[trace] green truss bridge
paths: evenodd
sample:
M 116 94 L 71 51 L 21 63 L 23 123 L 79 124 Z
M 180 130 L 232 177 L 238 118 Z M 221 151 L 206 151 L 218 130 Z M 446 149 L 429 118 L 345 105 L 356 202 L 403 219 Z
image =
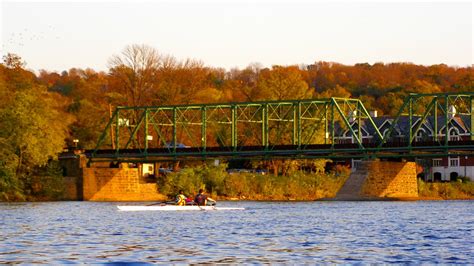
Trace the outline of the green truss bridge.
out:
M 248 158 L 261 159 L 284 158 L 404 158 L 457 155 L 472 155 L 474 150 L 474 93 L 418 94 L 410 94 L 394 117 L 377 117 L 365 107 L 361 100 L 349 98 L 337 98 L 302 100 L 163 106 L 117 107 L 102 134 L 95 149 L 85 152 L 90 161 L 117 161 L 144 162 L 182 160 L 201 160 L 215 158 Z

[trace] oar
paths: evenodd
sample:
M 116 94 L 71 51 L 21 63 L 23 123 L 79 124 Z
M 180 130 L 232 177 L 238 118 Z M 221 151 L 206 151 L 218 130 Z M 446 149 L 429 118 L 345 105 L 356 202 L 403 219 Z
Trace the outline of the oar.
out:
M 214 201 L 212 205 L 206 205 L 204 206 L 208 206 L 212 207 L 212 209 L 216 210 L 216 201 Z M 200 210 L 204 211 L 207 210 L 201 207 L 201 206 L 197 205 L 200 209 Z
M 165 205 L 169 203 L 170 202 L 166 201 L 164 202 L 160 202 L 147 205 L 145 206 L 149 206 L 160 205 L 165 204 Z
M 213 200 L 212 201 L 212 202 L 210 206 L 212 206 L 213 209 L 216 210 L 216 205 L 217 201 Z

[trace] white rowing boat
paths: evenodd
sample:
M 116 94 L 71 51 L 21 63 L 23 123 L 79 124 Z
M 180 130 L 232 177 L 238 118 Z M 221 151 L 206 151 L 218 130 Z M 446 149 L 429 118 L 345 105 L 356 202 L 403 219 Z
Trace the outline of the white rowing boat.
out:
M 121 205 L 117 206 L 120 211 L 194 211 L 199 210 L 203 211 L 224 210 L 245 210 L 245 208 L 231 207 L 227 207 L 205 206 L 188 206 L 166 205 L 153 205 L 149 206 L 143 205 L 124 205 L 120 206 Z

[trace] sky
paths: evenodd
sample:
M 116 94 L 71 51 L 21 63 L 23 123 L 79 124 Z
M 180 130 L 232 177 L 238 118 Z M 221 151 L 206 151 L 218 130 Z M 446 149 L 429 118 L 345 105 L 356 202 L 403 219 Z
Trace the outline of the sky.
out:
M 380 1 L 372 2 L 342 1 L 336 2 L 314 1 L 284 1 L 247 0 L 239 1 L 228 0 L 216 1 L 189 0 L 125 1 L 15 1 L 0 0 L 1 18 L 0 54 L 15 53 L 22 57 L 28 69 L 34 70 L 61 71 L 73 68 L 91 68 L 97 71 L 107 71 L 109 59 L 114 55 L 120 54 L 128 44 L 145 44 L 155 48 L 163 54 L 175 56 L 178 60 L 193 59 L 202 61 L 206 66 L 242 69 L 253 63 L 259 63 L 264 66 L 309 64 L 319 61 L 337 62 L 342 64 L 408 62 L 424 65 L 443 64 L 464 67 L 473 65 L 473 5 L 472 1 L 456 2 L 418 2 L 402 1 L 394 2 Z

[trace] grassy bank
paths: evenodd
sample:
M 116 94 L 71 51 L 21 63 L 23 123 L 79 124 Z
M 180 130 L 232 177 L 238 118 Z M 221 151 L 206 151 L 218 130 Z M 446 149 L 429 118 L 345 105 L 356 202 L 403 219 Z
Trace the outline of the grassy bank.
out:
M 426 182 L 419 180 L 418 182 L 419 198 L 434 199 L 454 200 L 458 199 L 474 199 L 474 182 L 456 182 L 438 183 L 434 183 Z
M 188 195 L 193 195 L 201 188 L 205 188 L 210 195 L 218 199 L 273 200 L 312 200 L 334 196 L 344 183 L 350 173 L 346 170 L 334 172 L 328 174 L 324 173 L 309 173 L 302 171 L 297 171 L 284 175 L 263 175 L 255 173 L 227 173 L 224 165 L 215 167 L 213 166 L 202 166 L 182 169 L 180 172 L 170 174 L 159 179 L 158 184 L 160 193 L 173 197 L 180 188 Z
M 200 188 L 204 188 L 213 197 L 219 199 L 271 200 L 314 200 L 324 198 L 333 198 L 349 176 L 349 170 L 344 168 L 330 173 L 310 173 L 303 171 L 294 171 L 285 175 L 264 175 L 253 173 L 226 173 L 226 165 L 216 166 L 203 166 L 185 168 L 178 172 L 159 178 L 158 182 L 159 192 L 172 198 L 181 189 L 188 195 L 194 195 Z M 474 182 L 463 182 L 431 183 L 418 180 L 419 199 L 453 200 L 460 199 L 474 199 Z

